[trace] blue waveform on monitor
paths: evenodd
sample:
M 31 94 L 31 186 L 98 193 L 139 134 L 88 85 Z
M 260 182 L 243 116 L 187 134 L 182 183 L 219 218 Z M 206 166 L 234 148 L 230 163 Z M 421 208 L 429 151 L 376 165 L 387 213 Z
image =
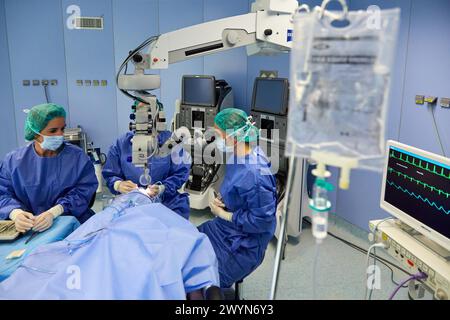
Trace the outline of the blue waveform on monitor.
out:
M 387 181 L 388 184 L 405 193 L 406 193 L 415 198 L 422 201 L 422 202 L 426 203 L 431 206 L 434 207 L 439 211 L 441 211 L 445 213 L 446 215 L 450 215 L 450 210 L 446 210 L 443 206 L 437 206 L 439 205 L 434 202 L 432 202 L 427 198 L 425 198 L 420 195 L 416 195 L 414 192 L 410 192 L 410 191 L 402 187 L 397 185 L 393 182 L 389 181 Z

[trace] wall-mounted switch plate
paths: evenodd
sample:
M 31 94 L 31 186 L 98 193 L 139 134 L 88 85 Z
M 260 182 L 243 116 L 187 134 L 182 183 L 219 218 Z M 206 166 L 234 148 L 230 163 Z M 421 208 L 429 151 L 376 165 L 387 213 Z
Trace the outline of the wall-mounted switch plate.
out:
M 23 80 L 23 86 L 30 86 L 31 83 L 30 80 Z
M 40 81 L 38 80 L 32 80 L 33 87 L 34 86 L 39 86 L 40 85 Z

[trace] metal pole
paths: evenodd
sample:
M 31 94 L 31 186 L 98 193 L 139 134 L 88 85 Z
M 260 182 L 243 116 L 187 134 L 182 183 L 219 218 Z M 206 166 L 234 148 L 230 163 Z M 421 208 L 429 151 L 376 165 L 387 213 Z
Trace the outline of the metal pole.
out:
M 295 176 L 296 166 L 297 160 L 296 162 L 295 151 L 296 147 L 293 143 L 292 155 L 291 153 L 290 160 L 289 173 L 288 175 L 286 192 L 285 197 L 285 204 L 282 211 L 280 233 L 278 238 L 276 254 L 275 259 L 274 271 L 272 279 L 272 283 L 270 295 L 270 300 L 274 300 L 276 296 L 277 286 L 278 282 L 279 272 L 283 250 L 284 238 L 285 236 L 288 217 L 288 209 L 290 202 L 290 196 L 291 188 L 293 184 L 293 177 Z

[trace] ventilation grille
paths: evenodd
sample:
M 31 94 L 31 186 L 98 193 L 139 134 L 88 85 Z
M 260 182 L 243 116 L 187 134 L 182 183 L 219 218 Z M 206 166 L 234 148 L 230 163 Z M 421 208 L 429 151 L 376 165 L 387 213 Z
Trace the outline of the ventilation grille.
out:
M 81 29 L 98 30 L 102 30 L 103 28 L 103 17 L 76 17 L 75 20 L 75 29 Z

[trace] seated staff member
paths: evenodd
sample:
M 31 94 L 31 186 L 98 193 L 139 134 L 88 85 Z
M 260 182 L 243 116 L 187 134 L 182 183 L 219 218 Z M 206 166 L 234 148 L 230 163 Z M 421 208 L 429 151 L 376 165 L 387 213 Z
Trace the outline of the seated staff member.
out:
M 4 220 L 9 218 L 15 222 L 16 229 L 20 232 L 26 232 L 31 229 L 40 232 L 44 231 L 51 227 L 55 218 L 62 214 L 73 215 L 82 223 L 91 217 L 94 213 L 88 206 L 96 192 L 98 184 L 93 165 L 87 155 L 77 146 L 64 142 L 64 135 L 66 113 L 63 107 L 51 103 L 34 106 L 28 113 L 25 125 L 25 139 L 33 143 L 9 153 L 0 164 L 0 219 Z
M 175 212 L 184 218 L 189 219 L 190 208 L 188 194 L 186 193 L 179 193 L 178 191 L 188 179 L 191 165 L 191 157 L 186 151 L 182 150 L 177 154 L 178 160 L 173 162 L 172 155 L 164 157 L 151 157 L 148 161 L 148 166 L 150 173 L 151 180 L 153 184 L 150 188 L 151 196 L 160 195 L 162 203 Z M 143 168 L 138 168 L 131 163 L 132 149 L 132 140 L 134 136 L 133 132 L 128 132 L 116 140 L 109 150 L 107 160 L 103 168 L 102 174 L 110 191 L 114 194 L 127 193 L 135 189 L 139 186 L 146 187 L 139 184 L 140 178 L 143 173 Z M 171 136 L 170 131 L 163 131 L 158 134 L 158 142 L 159 146 L 163 145 Z
M 225 169 L 225 175 L 220 190 L 220 196 L 210 203 L 210 208 L 216 218 L 206 222 L 199 226 L 199 231 L 205 233 L 209 238 L 212 244 L 219 262 L 219 271 L 221 288 L 229 288 L 234 283 L 244 278 L 261 264 L 268 244 L 273 237 L 276 225 L 276 181 L 270 170 L 270 165 L 269 161 L 261 148 L 257 146 L 253 148 L 249 143 L 257 140 L 259 132 L 244 111 L 233 108 L 229 108 L 220 112 L 215 118 L 215 127 L 219 136 L 216 142 L 217 148 L 229 156 Z

